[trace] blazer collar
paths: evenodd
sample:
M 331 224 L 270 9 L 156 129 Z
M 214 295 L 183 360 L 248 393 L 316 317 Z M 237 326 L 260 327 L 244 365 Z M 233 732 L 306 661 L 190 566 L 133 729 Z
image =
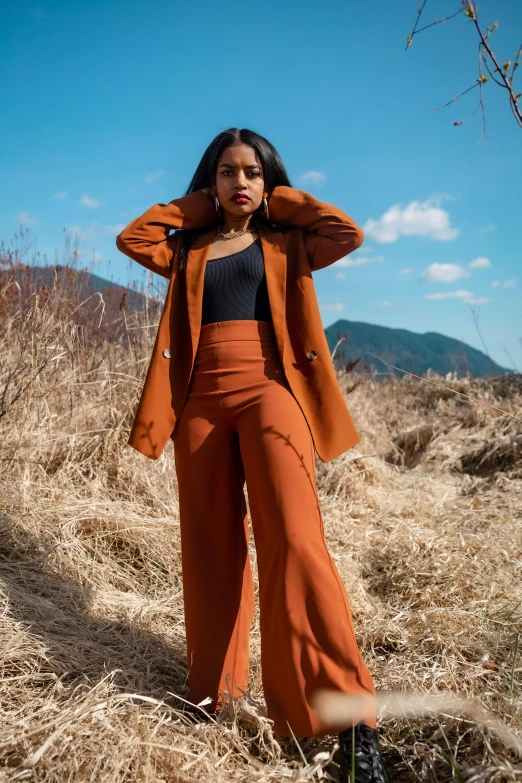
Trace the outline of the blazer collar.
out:
M 285 342 L 286 310 L 285 306 L 286 298 L 287 259 L 284 237 L 281 232 L 269 232 L 263 230 L 259 232 L 263 254 L 268 293 L 275 334 L 280 357 L 284 362 Z M 192 346 L 193 358 L 195 358 L 198 345 L 201 325 L 203 292 L 205 268 L 215 232 L 214 228 L 197 236 L 189 252 L 185 271 L 187 304 Z

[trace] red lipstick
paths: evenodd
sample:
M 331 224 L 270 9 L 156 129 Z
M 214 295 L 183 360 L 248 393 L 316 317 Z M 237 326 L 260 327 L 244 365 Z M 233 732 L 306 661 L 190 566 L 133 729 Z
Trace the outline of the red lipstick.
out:
M 236 194 L 230 198 L 236 203 L 242 204 L 245 203 L 249 203 L 247 202 L 251 200 L 250 199 L 246 194 Z

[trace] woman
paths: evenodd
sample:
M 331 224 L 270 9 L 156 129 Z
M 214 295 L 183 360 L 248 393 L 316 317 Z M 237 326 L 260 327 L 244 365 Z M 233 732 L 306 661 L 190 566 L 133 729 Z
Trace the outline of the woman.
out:
M 328 462 L 360 441 L 338 383 L 318 309 L 312 274 L 361 246 L 363 233 L 347 214 L 292 186 L 278 152 L 265 138 L 251 131 L 233 128 L 219 134 L 207 148 L 185 195 L 166 204 L 156 204 L 129 224 L 115 240 L 119 250 L 170 281 L 149 368 L 128 443 L 153 460 L 158 458 L 170 436 L 173 441 L 179 496 L 184 602 L 191 702 L 197 704 L 210 696 L 213 710 L 220 708 L 224 691 L 238 697 L 248 689 L 249 633 L 253 617 L 254 595 L 248 548 L 248 523 L 244 487 L 246 482 L 258 563 L 262 675 L 268 717 L 273 720 L 276 735 L 318 737 L 340 730 L 324 723 L 312 705 L 315 691 L 329 688 L 373 698 L 374 685 L 357 647 L 348 599 L 336 567 L 326 547 L 315 479 L 315 452 Z M 341 756 L 347 769 L 355 747 L 356 781 L 386 783 L 374 716 L 340 731 Z

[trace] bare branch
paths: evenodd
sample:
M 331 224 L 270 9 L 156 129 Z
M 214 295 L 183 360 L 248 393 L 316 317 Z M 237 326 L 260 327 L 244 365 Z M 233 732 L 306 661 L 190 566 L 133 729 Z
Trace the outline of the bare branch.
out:
M 459 94 L 446 103 L 434 109 L 430 109 L 430 111 L 435 112 L 440 110 L 448 106 L 455 101 L 475 88 L 479 86 L 478 79 L 477 82 L 470 87 Z
M 521 44 L 516 54 L 511 73 L 510 80 L 511 81 L 512 81 L 514 74 L 515 70 L 519 67 L 520 57 L 522 53 L 522 44 Z
M 417 25 L 427 0 L 424 0 L 423 5 L 419 8 L 418 13 L 417 19 L 412 33 L 408 36 L 407 41 L 406 49 L 410 46 L 413 40 L 414 35 L 436 25 L 441 24 L 447 21 L 452 19 L 463 12 L 465 8 L 462 8 L 454 14 L 441 19 L 430 23 L 421 28 L 416 29 Z
M 441 106 L 430 111 L 437 111 L 448 106 L 473 89 L 478 85 L 480 95 L 479 102 L 474 111 L 463 120 L 455 121 L 454 126 L 460 126 L 475 113 L 480 106 L 483 122 L 483 133 L 481 139 L 486 136 L 486 129 L 485 108 L 483 96 L 483 85 L 491 79 L 498 86 L 508 91 L 510 108 L 519 126 L 522 127 L 522 111 L 518 104 L 518 100 L 522 97 L 522 93 L 515 94 L 513 87 L 513 79 L 515 71 L 519 66 L 522 53 L 522 43 L 517 52 L 513 63 L 506 59 L 501 67 L 489 43 L 490 36 L 498 27 L 498 21 L 489 26 L 484 33 L 478 22 L 477 6 L 473 0 L 461 0 L 462 6 L 460 10 L 449 16 L 418 28 L 419 22 L 427 1 L 425 0 L 419 8 L 413 31 L 407 37 L 406 50 L 411 45 L 414 35 L 436 25 L 443 23 L 463 13 L 475 27 L 479 37 L 479 77 L 474 85 L 453 98 Z M 488 61 L 489 57 L 495 67 L 491 70 Z M 487 71 L 489 77 L 482 72 L 482 63 Z
M 510 62 L 506 61 L 503 68 L 501 68 L 492 50 L 487 41 L 489 34 L 486 38 L 479 24 L 475 4 L 468 0 L 467 7 L 465 14 L 471 19 L 475 26 L 480 38 L 483 47 L 495 65 L 495 69 L 499 74 L 504 86 L 508 91 L 510 96 L 510 104 L 514 115 L 520 127 L 522 127 L 522 113 L 517 102 L 517 98 L 513 90 L 512 81 L 508 76 Z M 515 62 L 518 62 L 522 45 L 518 51 Z M 514 63 L 513 68 L 513 73 L 516 67 Z
M 413 39 L 413 37 L 416 33 L 417 24 L 418 24 L 421 15 L 424 9 L 425 3 L 426 5 L 427 0 L 423 0 L 423 1 L 422 5 L 418 8 L 418 13 L 417 17 L 412 33 L 408 36 L 407 41 L 406 49 L 409 47 Z
M 483 97 L 483 87 L 487 79 L 482 72 L 482 62 L 480 46 L 479 44 L 478 59 L 479 77 L 478 81 L 479 85 L 479 106 L 481 107 L 483 124 L 483 132 L 481 138 L 479 142 L 483 140 L 486 136 L 486 126 L 485 109 Z
M 481 55 L 481 60 L 483 61 L 487 71 L 490 77 L 496 84 L 504 89 L 505 87 L 496 77 L 491 71 L 488 64 L 487 60 L 487 56 L 483 58 Z M 479 54 L 480 52 L 480 44 L 479 46 Z

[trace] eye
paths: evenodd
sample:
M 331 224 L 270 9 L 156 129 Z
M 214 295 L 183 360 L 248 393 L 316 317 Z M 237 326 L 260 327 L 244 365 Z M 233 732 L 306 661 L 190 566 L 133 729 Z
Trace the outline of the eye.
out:
M 254 178 L 262 175 L 260 174 L 262 173 L 258 172 L 252 171 L 250 173 L 253 179 Z

